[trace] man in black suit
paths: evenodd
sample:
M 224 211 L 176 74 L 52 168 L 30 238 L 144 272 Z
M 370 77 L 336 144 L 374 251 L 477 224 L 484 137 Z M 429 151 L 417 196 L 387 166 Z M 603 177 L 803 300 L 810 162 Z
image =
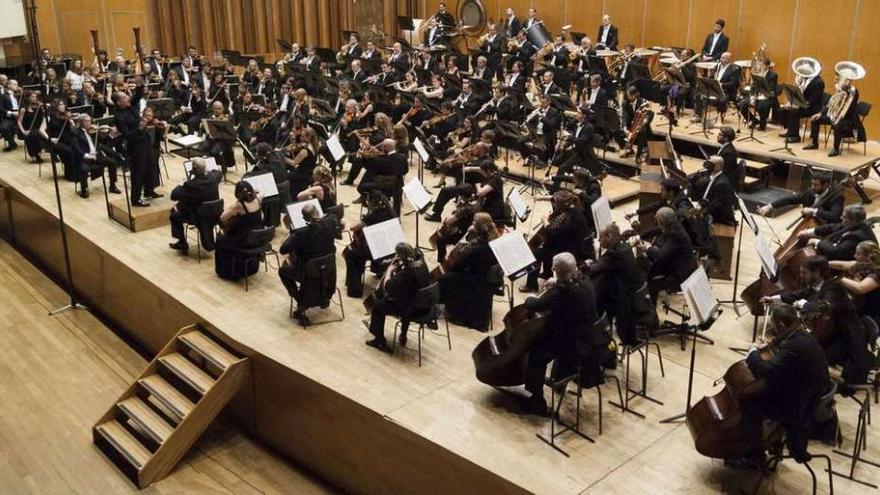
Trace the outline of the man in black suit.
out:
M 767 386 L 756 394 L 746 394 L 742 395 L 743 403 L 742 434 L 751 446 L 749 454 L 742 458 L 728 459 L 724 462 L 728 467 L 761 469 L 765 467 L 765 455 L 763 442 L 764 420 L 772 420 L 781 424 L 786 430 L 786 437 L 790 452 L 799 463 L 810 460 L 807 453 L 808 433 L 807 425 L 811 421 L 814 403 L 831 384 L 828 368 L 828 361 L 815 338 L 801 327 L 797 312 L 794 308 L 786 304 L 774 304 L 771 310 L 776 348 L 772 358 L 764 360 L 755 346 L 747 354 L 746 363 L 756 378 L 765 381 Z
M 612 24 L 611 17 L 606 14 L 602 18 L 597 37 L 597 46 L 604 47 L 609 50 L 617 50 L 618 44 L 618 28 Z
M 599 74 L 592 74 L 589 79 L 589 85 L 583 92 L 578 100 L 591 109 L 598 109 L 607 108 L 609 99 L 608 92 L 601 86 L 602 82 L 602 76 Z
M 710 172 L 709 181 L 701 196 L 699 203 L 706 214 L 710 215 L 714 223 L 720 223 L 728 225 L 736 225 L 734 213 L 735 198 L 734 189 L 724 170 L 725 160 L 720 156 L 713 156 L 703 164 Z
M 825 87 L 824 81 L 818 73 L 814 75 L 804 66 L 799 69 L 804 73 L 796 75 L 797 84 L 800 88 L 807 103 L 805 107 L 795 109 L 787 105 L 782 107 L 780 110 L 781 115 L 780 120 L 786 125 L 786 131 L 779 136 L 784 138 L 791 143 L 800 141 L 800 119 L 813 116 L 822 112 Z
M 391 54 L 388 61 L 397 73 L 398 77 L 402 78 L 404 74 L 410 70 L 410 66 L 409 57 L 403 52 L 403 48 L 401 42 L 395 42 L 393 46 Z
M 593 344 L 596 340 L 593 335 L 594 326 L 598 318 L 595 292 L 590 278 L 580 276 L 575 258 L 571 253 L 564 252 L 552 258 L 552 266 L 555 277 L 550 284 L 550 288 L 539 297 L 530 297 L 525 300 L 525 307 L 531 312 L 546 312 L 548 316 L 545 325 L 546 333 L 533 343 L 529 351 L 524 388 L 531 394 L 522 406 L 524 413 L 543 415 L 547 415 L 547 404 L 544 398 L 543 390 L 547 365 L 554 360 L 554 375 L 560 377 L 569 375 L 577 370 L 579 359 L 578 349 Z
M 539 263 L 538 270 L 529 271 L 526 283 L 520 289 L 520 293 L 537 292 L 539 275 L 545 279 L 550 277 L 551 266 L 554 256 L 560 253 L 570 253 L 579 261 L 586 257 L 583 249 L 584 239 L 588 236 L 590 228 L 582 210 L 577 207 L 577 198 L 570 192 L 566 190 L 559 190 L 553 194 L 551 201 L 552 211 L 544 217 L 544 229 L 545 239 L 542 245 L 535 251 L 535 257 Z
M 84 198 L 89 198 L 89 178 L 95 179 L 103 173 L 103 167 L 109 167 L 109 192 L 115 194 L 122 193 L 116 186 L 117 178 L 117 164 L 98 149 L 97 135 L 92 126 L 92 118 L 86 114 L 82 114 L 78 120 L 78 125 L 72 127 L 69 132 L 64 134 L 65 143 L 68 147 L 69 165 L 75 170 L 80 182 L 80 188 L 79 195 Z
M 559 111 L 553 107 L 551 97 L 547 94 L 542 94 L 540 98 L 540 105 L 526 120 L 526 124 L 530 126 L 534 126 L 535 131 L 535 135 L 543 149 L 539 148 L 541 152 L 541 158 L 546 164 L 553 155 L 556 146 L 557 134 L 561 124 L 561 116 Z
M 529 8 L 527 18 L 522 25 L 522 30 L 526 31 L 541 22 L 537 16 L 537 10 L 534 8 Z
M 827 156 L 832 157 L 840 155 L 840 145 L 843 138 L 852 135 L 863 140 L 865 136 L 865 130 L 857 110 L 859 99 L 859 90 L 852 85 L 851 80 L 844 77 L 838 84 L 838 96 L 852 100 L 845 114 L 835 123 L 828 114 L 828 105 L 820 114 L 812 115 L 810 123 L 810 135 L 811 143 L 803 148 L 807 150 L 818 149 L 820 125 L 831 125 L 833 132 L 833 147 Z
M 391 197 L 395 213 L 400 214 L 402 195 L 403 178 L 408 168 L 406 158 L 403 154 L 398 152 L 395 139 L 387 138 L 375 147 L 385 155 L 365 160 L 364 167 L 366 171 L 357 189 L 362 196 L 379 186 L 377 177 L 396 177 L 397 179 L 393 188 Z
M 556 35 L 553 42 L 553 49 L 544 60 L 547 60 L 551 66 L 562 68 L 566 67 L 568 64 L 569 51 L 563 42 L 563 37 L 560 35 Z
M 290 230 L 290 234 L 279 248 L 279 253 L 287 258 L 278 271 L 279 276 L 289 295 L 297 301 L 297 308 L 293 315 L 304 325 L 308 324 L 308 319 L 302 306 L 303 302 L 303 294 L 301 290 L 301 286 L 305 278 L 305 266 L 309 260 L 335 253 L 335 245 L 334 240 L 337 229 L 338 220 L 336 216 L 331 214 L 319 217 L 317 209 L 313 204 L 307 204 L 302 209 L 302 214 L 307 226 L 293 231 L 290 218 L 285 215 L 285 223 Z
M 443 2 L 438 2 L 438 10 L 435 15 L 439 25 L 446 30 L 454 28 L 456 24 L 455 20 L 452 14 L 447 10 L 447 5 Z
M 622 129 L 614 137 L 621 150 L 620 157 L 627 158 L 633 155 L 637 158 L 647 149 L 647 143 L 652 133 L 651 125 L 654 115 L 652 111 L 648 109 L 644 110 L 644 120 L 641 128 L 635 131 L 638 133 L 634 136 L 627 135 L 632 130 L 635 119 L 640 110 L 646 105 L 647 101 L 641 97 L 639 89 L 634 85 L 629 85 L 626 90 L 626 96 L 623 105 L 622 113 L 623 117 L 621 124 Z
M 743 171 L 739 170 L 739 157 L 738 152 L 734 146 L 734 141 L 736 137 L 736 132 L 732 127 L 726 126 L 720 129 L 716 139 L 720 147 L 716 155 L 723 159 L 724 163 L 723 170 L 735 191 L 739 191 L 739 187 L 740 177 Z
M 416 306 L 416 292 L 430 284 L 430 275 L 422 254 L 405 242 L 400 242 L 395 248 L 395 256 L 383 275 L 375 292 L 375 302 L 372 308 L 369 322 L 363 321 L 374 338 L 366 342 L 367 346 L 386 351 L 386 342 L 384 331 L 385 316 L 394 315 L 401 317 L 400 345 L 405 346 L 407 338 L 408 318 L 430 308 Z
M 504 40 L 502 35 L 498 33 L 498 29 L 495 23 L 488 24 L 488 32 L 481 45 L 479 55 L 485 58 L 488 66 L 492 73 L 496 74 L 500 82 L 503 78 L 503 73 L 502 56 L 504 48 L 503 44 Z M 491 73 L 486 82 L 491 82 L 492 76 Z
M 635 294 L 644 284 L 644 277 L 629 245 L 622 240 L 619 227 L 612 223 L 599 233 L 599 242 L 604 252 L 592 263 L 588 264 L 588 271 L 596 286 L 597 302 L 600 313 L 604 312 L 615 319 L 618 336 L 624 344 L 634 344 L 637 340 L 635 328 L 634 308 L 636 305 L 633 299 Z
M 114 95 L 115 103 L 115 109 L 114 114 L 116 127 L 125 145 L 125 156 L 131 175 L 131 189 L 130 200 L 133 207 L 145 207 L 150 205 L 142 201 L 142 194 L 149 191 L 145 190 L 145 180 L 151 152 L 151 142 L 149 136 L 140 124 L 141 120 L 135 104 L 127 94 L 119 92 Z M 135 91 L 136 100 L 140 100 L 143 88 Z
M 512 38 L 516 37 L 518 33 L 522 30 L 522 22 L 516 17 L 514 9 L 510 8 L 507 8 L 506 13 L 506 17 L 504 23 L 504 33 L 506 38 Z
M 382 56 L 380 52 L 376 48 L 375 44 L 371 41 L 367 41 L 365 50 L 362 53 L 359 58 L 363 60 L 373 61 L 377 61 L 382 60 Z
M 2 151 L 7 152 L 17 149 L 17 144 L 15 141 L 18 114 L 21 102 L 21 94 L 17 81 L 13 79 L 9 79 L 6 84 L 4 93 L 0 95 L 0 134 L 7 141 L 7 145 Z
M 493 76 L 495 75 L 495 70 L 490 65 L 489 60 L 485 55 L 480 55 L 477 59 L 471 78 L 481 80 L 487 83 L 486 86 L 491 86 Z
M 524 98 L 527 77 L 523 72 L 524 66 L 521 61 L 517 61 L 512 64 L 510 72 L 504 85 L 516 93 L 511 95 L 511 96 L 518 100 Z
M 502 86 L 495 89 L 496 94 L 495 105 L 495 115 L 497 120 L 504 122 L 518 121 L 521 117 L 522 112 L 516 98 L 510 95 L 511 91 L 507 86 Z
M 350 66 L 350 70 L 346 74 L 348 78 L 354 81 L 361 83 L 365 81 L 368 76 L 366 72 L 362 70 L 361 65 L 361 61 L 358 59 L 356 59 L 351 62 Z
M 170 212 L 171 234 L 178 242 L 168 244 L 170 248 L 178 251 L 182 254 L 186 254 L 189 248 L 183 224 L 196 224 L 198 220 L 197 214 L 198 208 L 202 203 L 219 199 L 219 185 L 222 175 L 217 171 L 207 172 L 204 157 L 195 157 L 192 162 L 192 176 L 182 184 L 172 189 L 170 199 L 177 202 Z
M 720 84 L 723 94 L 722 98 L 715 100 L 710 100 L 710 103 L 714 105 L 719 113 L 725 112 L 729 102 L 735 102 L 739 89 L 741 72 L 739 67 L 733 63 L 732 53 L 724 52 L 721 56 L 716 70 L 713 77 Z M 704 106 L 703 98 L 698 98 L 695 103 L 695 112 L 697 115 L 697 122 L 701 118 Z
M 770 96 L 766 97 L 756 94 L 754 82 L 752 85 L 752 95 L 757 95 L 752 98 L 744 98 L 738 103 L 738 107 L 743 117 L 750 122 L 750 127 L 756 127 L 761 131 L 766 131 L 766 124 L 771 110 L 777 111 L 779 107 L 778 100 L 778 96 L 781 92 L 778 83 L 778 74 L 769 58 L 765 58 L 764 63 L 767 68 L 767 72 L 763 76 L 770 91 Z M 751 111 L 754 106 L 754 112 Z
M 461 112 L 465 115 L 474 115 L 481 105 L 481 101 L 473 91 L 471 81 L 468 79 L 463 79 L 461 87 L 461 91 L 458 97 L 453 102 L 455 110 Z
M 594 139 L 595 135 L 593 125 L 589 123 L 587 117 L 589 109 L 582 106 L 578 111 L 576 120 L 569 129 L 570 133 L 566 141 L 568 150 L 558 153 L 554 165 L 558 165 L 560 174 L 568 173 L 577 165 L 587 169 L 594 175 L 599 175 L 603 168 L 594 150 Z
M 425 33 L 423 39 L 423 43 L 424 47 L 433 47 L 439 45 L 445 45 L 446 41 L 446 36 L 443 28 L 438 25 L 438 21 L 435 19 L 430 19 L 428 22 L 428 28 Z
M 701 53 L 704 61 L 713 60 L 718 61 L 722 54 L 728 51 L 729 39 L 723 32 L 725 26 L 725 22 L 722 18 L 715 21 L 713 32 L 706 36 Z
M 668 207 L 662 207 L 657 211 L 656 216 L 657 223 L 661 230 L 661 234 L 652 245 L 646 245 L 643 241 L 641 248 L 652 265 L 647 273 L 649 293 L 652 301 L 656 304 L 657 296 L 661 290 L 672 291 L 678 291 L 681 283 L 697 269 L 697 262 L 690 238 L 673 210 Z
M 863 241 L 877 241 L 871 227 L 865 222 L 866 214 L 864 207 L 859 204 L 853 204 L 844 208 L 840 223 L 830 223 L 798 233 L 801 238 L 808 239 L 808 245 L 815 247 L 817 253 L 826 257 L 830 260 L 840 260 L 847 261 L 853 259 L 857 245 Z
M 831 174 L 817 173 L 810 178 L 810 188 L 798 194 L 791 195 L 774 201 L 759 208 L 758 213 L 766 216 L 772 209 L 790 205 L 802 205 L 801 215 L 805 217 L 815 217 L 821 224 L 834 223 L 840 219 L 843 212 L 844 198 L 840 191 L 831 191 Z

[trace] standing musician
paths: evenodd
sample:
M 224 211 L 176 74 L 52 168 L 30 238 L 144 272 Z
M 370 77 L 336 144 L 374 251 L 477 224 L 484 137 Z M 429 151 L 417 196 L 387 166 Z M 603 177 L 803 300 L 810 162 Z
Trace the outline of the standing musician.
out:
M 141 199 L 149 190 L 147 186 L 147 175 L 152 152 L 150 139 L 134 105 L 131 98 L 126 94 L 117 92 L 115 96 L 115 124 L 125 145 L 125 156 L 131 175 L 131 190 L 130 199 L 133 207 L 146 207 L 150 205 Z M 135 99 L 139 102 L 141 86 Z
M 394 212 L 382 192 L 377 190 L 367 192 L 364 202 L 366 212 L 359 223 L 351 227 L 352 241 L 343 251 L 346 267 L 346 293 L 348 297 L 359 298 L 363 296 L 363 283 L 362 279 L 366 263 L 372 258 L 362 231 L 364 227 L 380 223 L 395 217 Z
M 423 46 L 426 48 L 430 48 L 447 44 L 446 43 L 446 38 L 445 29 L 439 25 L 436 17 L 428 20 L 428 27 L 423 37 Z
M 602 16 L 601 23 L 599 27 L 597 38 L 597 46 L 610 50 L 617 50 L 619 37 L 618 27 L 612 24 L 611 16 L 606 14 Z
M 289 216 L 284 215 L 284 222 L 290 233 L 279 249 L 279 253 L 285 257 L 284 263 L 278 270 L 278 274 L 289 295 L 297 301 L 297 308 L 293 314 L 294 318 L 299 319 L 302 325 L 307 325 L 310 321 L 305 313 L 304 298 L 302 287 L 305 277 L 305 267 L 310 260 L 335 253 L 334 237 L 337 230 L 338 219 L 332 212 L 319 217 L 317 208 L 312 204 L 306 204 L 302 209 L 302 214 L 307 226 L 294 231 Z
M 5 139 L 7 144 L 3 151 L 8 152 L 17 149 L 17 143 L 15 142 L 16 124 L 21 104 L 21 91 L 17 81 L 10 78 L 6 84 L 5 91 L 0 97 L 0 130 L 0 134 Z
M 386 350 L 386 340 L 384 334 L 385 315 L 397 315 L 401 320 L 399 341 L 401 346 L 406 346 L 408 326 L 408 318 L 428 309 L 414 306 L 416 293 L 430 283 L 430 276 L 427 266 L 421 253 L 405 242 L 396 244 L 394 258 L 382 276 L 374 296 L 375 302 L 372 306 L 370 320 L 365 323 L 373 337 L 366 345 L 384 351 Z
M 554 361 L 554 376 L 567 376 L 575 372 L 580 363 L 578 347 L 595 342 L 593 332 L 598 316 L 595 291 L 589 278 L 580 276 L 575 256 L 566 252 L 553 256 L 552 267 L 555 277 L 548 281 L 547 290 L 539 296 L 527 298 L 524 304 L 531 313 L 548 312 L 545 324 L 545 333 L 534 342 L 528 354 L 525 388 L 531 395 L 522 405 L 524 413 L 547 416 L 547 406 L 543 392 L 547 364 Z
M 147 159 L 147 166 L 145 178 L 145 191 L 144 196 L 148 199 L 156 199 L 161 198 L 163 194 L 156 192 L 155 188 L 161 184 L 159 165 L 159 160 L 161 152 L 161 144 L 165 137 L 168 127 L 167 123 L 156 118 L 152 107 L 147 107 L 143 109 L 141 125 L 143 125 L 149 138 L 150 144 L 149 153 Z
M 866 241 L 876 242 L 876 238 L 870 225 L 866 223 L 866 212 L 863 206 L 859 204 L 853 204 L 844 208 L 840 223 L 828 223 L 815 228 L 802 231 L 797 235 L 801 238 L 807 240 L 807 244 L 815 247 L 817 253 L 826 257 L 830 260 L 849 260 L 853 259 L 857 245 L 861 242 Z
M 639 250 L 651 265 L 647 274 L 649 294 L 655 305 L 660 291 L 678 291 L 682 282 L 693 273 L 697 266 L 697 261 L 694 255 L 694 250 L 689 236 L 672 208 L 662 206 L 656 213 L 657 224 L 662 232 L 650 245 L 644 241 L 640 241 Z
M 746 457 L 725 460 L 725 465 L 736 468 L 764 469 L 766 457 L 764 443 L 764 420 L 776 421 L 785 429 L 789 450 L 798 462 L 806 462 L 810 459 L 807 453 L 808 433 L 806 426 L 811 419 L 815 402 L 831 383 L 828 371 L 828 362 L 817 341 L 812 335 L 801 327 L 797 312 L 789 305 L 776 303 L 771 308 L 774 337 L 770 347 L 774 353 L 770 359 L 763 359 L 757 347 L 752 347 L 746 357 L 746 362 L 753 375 L 768 385 L 758 394 L 744 394 L 740 396 L 742 408 L 742 434 L 751 444 L 751 451 Z
M 798 73 L 796 79 L 796 83 L 801 90 L 807 103 L 806 107 L 795 109 L 789 103 L 780 108 L 781 120 L 787 129 L 779 136 L 785 138 L 788 143 L 800 142 L 800 119 L 813 116 L 822 112 L 825 84 L 819 72 L 815 71 L 805 64 L 797 67 Z
M 778 111 L 779 105 L 778 100 L 778 96 L 781 92 L 778 83 L 778 74 L 770 58 L 764 58 L 764 66 L 767 67 L 767 71 L 763 76 L 771 93 L 770 97 L 764 98 L 763 99 L 755 94 L 755 87 L 753 83 L 751 94 L 742 98 L 738 104 L 738 108 L 741 114 L 746 120 L 750 122 L 750 128 L 756 128 L 760 131 L 766 131 L 766 125 L 771 110 Z M 754 107 L 754 113 L 750 110 Z
M 584 243 L 589 235 L 590 227 L 582 209 L 578 205 L 577 197 L 568 190 L 558 190 L 551 198 L 552 211 L 543 218 L 544 241 L 536 250 L 535 257 L 539 264 L 539 270 L 533 270 L 528 273 L 526 284 L 519 289 L 522 293 L 537 292 L 539 275 L 545 278 L 549 278 L 553 257 L 560 253 L 569 253 L 581 262 L 585 257 Z
M 525 31 L 529 30 L 533 26 L 543 22 L 537 16 L 537 10 L 534 8 L 529 8 L 527 18 L 522 26 L 522 30 Z
M 822 224 L 833 223 L 840 219 L 844 209 L 844 196 L 838 191 L 831 187 L 831 174 L 817 172 L 811 177 L 809 189 L 793 195 L 778 199 L 759 208 L 758 213 L 762 215 L 766 215 L 775 208 L 792 205 L 802 205 L 801 215 L 806 218 L 814 218 Z
M 517 17 L 513 8 L 507 8 L 505 13 L 506 15 L 504 22 L 504 34 L 506 38 L 511 39 L 516 37 L 520 32 L 522 28 L 522 23 L 518 17 Z
M 713 32 L 706 36 L 701 52 L 703 61 L 718 61 L 723 53 L 728 52 L 729 42 L 729 37 L 723 32 L 726 24 L 723 19 L 717 19 L 714 25 Z
M 450 12 L 448 12 L 446 4 L 443 2 L 438 2 L 438 9 L 434 16 L 437 21 L 439 25 L 445 29 L 451 29 L 455 27 L 456 23 L 454 18 Z
M 218 171 L 206 172 L 206 163 L 204 157 L 194 157 L 192 163 L 192 176 L 182 184 L 173 189 L 170 196 L 171 200 L 176 202 L 170 213 L 171 235 L 178 241 L 168 244 L 170 248 L 186 255 L 189 248 L 185 231 L 184 224 L 199 225 L 198 208 L 202 203 L 219 199 L 219 183 L 222 177 Z
M 839 116 L 836 122 L 832 121 L 832 117 L 829 113 L 830 105 L 826 105 L 821 113 L 812 115 L 810 119 L 810 135 L 811 143 L 804 147 L 805 150 L 811 150 L 818 149 L 820 125 L 831 125 L 833 132 L 833 147 L 827 156 L 832 157 L 840 155 L 840 145 L 844 137 L 857 134 L 864 137 L 864 128 L 857 110 L 859 99 L 859 90 L 852 85 L 852 80 L 848 77 L 842 76 L 837 85 L 837 92 L 829 101 L 829 103 L 839 101 L 838 98 L 843 98 L 848 106 L 844 114 Z

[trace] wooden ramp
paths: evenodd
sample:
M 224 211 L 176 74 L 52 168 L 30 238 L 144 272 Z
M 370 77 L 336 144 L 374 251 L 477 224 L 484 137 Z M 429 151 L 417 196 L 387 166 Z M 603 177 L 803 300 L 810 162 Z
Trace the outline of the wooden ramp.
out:
M 166 197 L 157 199 L 149 200 L 150 206 L 146 207 L 130 207 L 124 198 L 117 199 L 110 202 L 110 214 L 113 219 L 133 232 L 139 232 L 163 226 L 170 224 L 169 215 L 174 203 Z
M 119 399 L 93 427 L 93 442 L 140 488 L 144 488 L 161 479 L 169 473 L 241 386 L 249 371 L 248 359 L 236 356 L 194 324 L 185 328 L 163 349 Z

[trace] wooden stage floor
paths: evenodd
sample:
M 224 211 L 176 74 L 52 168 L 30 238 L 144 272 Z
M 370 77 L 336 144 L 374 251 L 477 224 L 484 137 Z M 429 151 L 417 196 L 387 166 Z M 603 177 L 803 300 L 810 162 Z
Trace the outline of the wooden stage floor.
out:
M 542 493 L 706 493 L 731 492 L 750 487 L 757 477 L 724 468 L 722 462 L 696 454 L 685 424 L 663 425 L 658 420 L 684 411 L 690 350 L 682 351 L 676 338 L 661 339 L 666 376 L 661 379 L 654 355 L 649 394 L 664 402 L 663 406 L 637 399 L 631 405 L 647 417 L 643 420 L 604 404 L 604 435 L 598 436 L 596 392 L 588 391 L 582 404 L 585 433 L 596 440 L 595 445 L 572 435 L 560 438 L 561 446 L 572 455 L 566 458 L 537 439 L 535 434 L 548 432 L 547 420 L 516 414 L 512 398 L 476 381 L 470 353 L 485 334 L 452 326 L 452 351 L 447 350 L 445 338 L 428 335 L 423 345 L 423 367 L 418 367 L 413 346 L 392 356 L 363 345 L 369 335 L 360 320 L 366 318 L 360 300 L 345 298 L 346 321 L 303 329 L 288 318 L 288 299 L 276 274 L 260 272 L 251 279 L 247 294 L 241 284 L 223 281 L 214 276 L 212 259 L 197 263 L 195 253 L 184 257 L 168 249 L 169 233 L 165 227 L 132 234 L 108 219 L 99 185 L 93 186 L 91 200 L 75 197 L 73 184 L 61 184 L 66 222 L 77 235 L 87 238 L 106 256 L 118 261 L 235 342 L 276 366 L 293 372 L 317 384 L 316 390 L 338 394 L 418 439 L 429 452 L 447 452 L 479 467 L 511 484 L 506 490 Z M 407 473 L 408 457 L 423 454 L 422 450 L 395 452 L 395 445 L 383 445 L 400 464 L 396 466 L 401 477 L 416 476 L 425 482 L 401 486 L 386 478 L 383 485 L 370 478 L 373 463 L 383 461 L 369 456 L 343 461 L 314 454 L 321 445 L 292 447 L 260 428 L 260 414 L 295 416 L 297 407 L 307 407 L 314 397 L 287 397 L 290 407 L 255 412 L 257 436 L 342 488 L 368 492 L 389 491 L 416 493 L 432 491 L 432 476 L 455 476 L 458 472 L 440 462 L 423 473 Z M 740 356 L 727 348 L 747 346 L 751 339 L 752 318 L 738 317 L 729 306 L 707 335 L 717 340 L 713 346 L 699 344 L 694 383 L 694 401 L 713 390 L 712 383 Z M 25 164 L 20 152 L 0 156 L 0 180 L 7 189 L 55 215 L 56 206 L 50 173 L 38 179 L 36 165 Z M 787 460 L 763 492 L 767 493 L 801 492 L 810 479 L 803 468 Z M 759 273 L 751 233 L 743 236 L 740 290 Z M 841 399 L 838 407 L 845 440 L 844 448 L 850 448 L 857 412 L 851 401 Z M 301 424 L 291 418 L 291 435 L 319 444 L 325 434 L 315 423 Z M 320 428 L 335 429 L 350 411 L 335 409 L 322 411 L 325 421 Z M 169 184 L 178 184 L 184 176 L 180 159 L 168 155 Z M 347 438 L 353 449 L 366 442 L 382 442 L 365 429 Z M 124 287 L 104 287 L 105 292 L 120 291 L 136 313 L 140 296 Z M 834 480 L 840 493 L 869 493 L 864 487 L 838 478 Z M 538 201 L 524 229 L 531 229 L 549 205 Z M 634 201 L 614 208 L 614 218 L 624 226 L 623 214 L 637 207 Z M 880 483 L 880 472 L 863 466 L 856 472 L 873 483 Z M 732 283 L 715 282 L 718 299 L 730 299 Z M 507 303 L 495 302 L 494 327 L 499 331 Z M 403 216 L 404 232 L 414 241 L 415 215 Z M 777 232 L 783 232 L 793 213 L 771 219 Z M 354 188 L 342 186 L 340 200 L 349 204 L 355 197 Z M 40 227 L 28 224 L 30 218 L 13 218 L 15 229 Z M 220 193 L 230 201 L 233 184 L 223 184 Z M 338 256 L 340 285 L 345 271 L 342 256 Z M 605 385 L 603 398 L 614 397 L 613 387 Z M 824 453 L 831 449 L 814 443 L 810 449 Z M 276 383 L 269 382 L 261 393 L 270 395 Z M 871 428 L 869 447 L 880 442 Z M 561 414 L 571 418 L 573 408 L 568 403 Z M 835 465 L 842 470 L 845 458 L 835 457 Z M 457 480 L 468 493 L 469 478 Z M 876 447 L 870 447 L 866 455 L 876 459 Z M 423 245 L 429 234 L 422 221 Z M 139 318 L 147 320 L 158 316 L 143 313 Z M 87 431 L 92 421 L 84 421 L 80 428 Z M 259 388 L 261 376 L 256 374 L 254 387 Z M 285 237 L 280 233 L 275 240 L 276 247 Z

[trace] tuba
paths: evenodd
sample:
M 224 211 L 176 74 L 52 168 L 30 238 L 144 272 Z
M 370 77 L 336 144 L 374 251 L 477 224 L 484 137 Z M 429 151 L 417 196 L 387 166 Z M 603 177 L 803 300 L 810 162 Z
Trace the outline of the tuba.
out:
M 802 80 L 809 79 L 819 75 L 822 71 L 822 67 L 818 60 L 811 57 L 799 57 L 793 61 L 791 67 L 796 76 L 796 79 L 799 85 Z
M 856 94 L 847 82 L 859 80 L 866 76 L 866 70 L 859 64 L 849 61 L 844 61 L 835 64 L 835 72 L 838 77 L 839 83 L 837 91 L 833 94 L 828 103 L 826 113 L 832 124 L 835 125 L 846 115 L 854 100 Z
M 765 76 L 770 67 L 765 65 L 766 55 L 766 43 L 762 43 L 756 51 L 752 53 L 751 68 L 751 74 L 761 76 Z

